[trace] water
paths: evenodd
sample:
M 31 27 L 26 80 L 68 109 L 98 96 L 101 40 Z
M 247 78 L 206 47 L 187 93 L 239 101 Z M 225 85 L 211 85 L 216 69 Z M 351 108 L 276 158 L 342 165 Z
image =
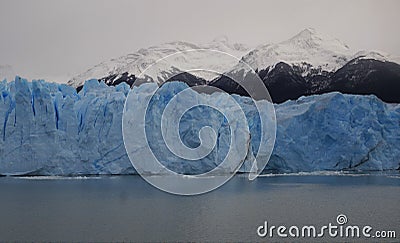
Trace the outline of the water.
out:
M 0 241 L 162 241 L 249 241 L 272 240 L 267 238 L 262 239 L 257 236 L 256 230 L 265 220 L 275 225 L 299 225 L 312 224 L 317 226 L 336 222 L 336 215 L 345 214 L 351 224 L 370 225 L 377 229 L 396 230 L 398 238 L 400 234 L 400 178 L 398 174 L 393 176 L 375 175 L 346 176 L 336 175 L 272 176 L 259 178 L 251 182 L 243 176 L 237 176 L 216 191 L 202 195 L 189 197 L 170 195 L 152 187 L 138 176 L 79 178 L 0 178 Z M 281 238 L 273 238 L 272 241 L 281 241 Z

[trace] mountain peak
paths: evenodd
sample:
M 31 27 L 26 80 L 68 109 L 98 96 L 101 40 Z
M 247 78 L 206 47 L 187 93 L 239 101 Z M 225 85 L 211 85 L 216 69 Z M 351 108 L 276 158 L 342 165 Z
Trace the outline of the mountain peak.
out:
M 225 35 L 222 35 L 218 36 L 211 41 L 214 43 L 229 43 L 229 40 L 227 36 Z
M 300 44 L 303 42 L 308 42 L 308 44 L 320 45 L 324 42 L 336 42 L 342 44 L 339 40 L 328 35 L 318 32 L 313 28 L 308 28 L 301 31 L 296 35 L 284 42 L 291 42 L 294 44 Z
M 314 69 L 322 71 L 334 71 L 346 63 L 351 55 L 351 52 L 348 46 L 337 39 L 319 32 L 312 28 L 306 28 L 291 38 L 282 42 L 275 44 L 262 45 L 252 51 L 246 56 L 242 58 L 254 69 L 262 69 L 276 64 L 280 62 L 284 62 L 291 65 L 302 66 L 306 66 L 311 65 Z M 307 75 L 308 71 L 304 71 L 304 75 Z
M 245 53 L 251 49 L 246 45 L 241 43 L 235 43 L 231 42 L 227 36 L 223 35 L 219 36 L 218 36 L 208 43 L 203 45 L 205 48 L 209 48 L 227 52 L 235 56 L 240 57 Z
M 313 28 L 307 28 L 301 31 L 297 34 L 288 40 L 306 40 L 319 39 L 323 39 L 323 35 L 319 33 Z
M 325 34 L 317 31 L 313 28 L 306 28 L 288 40 L 283 42 L 283 43 L 295 45 L 302 48 L 315 48 L 319 46 L 326 47 L 334 47 L 338 49 L 342 49 L 344 51 L 348 50 L 349 48 L 348 46 L 339 40 L 335 38 Z
M 313 28 L 309 27 L 310 28 L 306 28 L 299 32 L 296 36 L 309 37 L 313 35 L 317 35 L 317 31 Z

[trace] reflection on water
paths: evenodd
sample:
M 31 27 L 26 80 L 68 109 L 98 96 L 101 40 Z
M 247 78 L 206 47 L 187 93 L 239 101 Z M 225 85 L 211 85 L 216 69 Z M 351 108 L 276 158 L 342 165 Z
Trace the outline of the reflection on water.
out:
M 314 224 L 321 225 L 335 221 L 336 216 L 341 213 L 346 214 L 352 224 L 370 224 L 376 228 L 400 230 L 400 212 L 398 208 L 400 201 L 400 179 L 397 174 L 388 175 L 365 175 L 355 176 L 330 174 L 326 175 L 279 175 L 262 177 L 249 182 L 246 175 L 238 175 L 222 187 L 210 193 L 189 197 L 172 195 L 155 189 L 138 176 L 62 178 L 53 177 L 37 178 L 0 178 L 0 237 L 1 241 L 17 240 L 56 241 L 180 241 L 250 241 L 261 240 L 256 233 L 256 228 L 266 220 L 275 224 L 294 225 Z

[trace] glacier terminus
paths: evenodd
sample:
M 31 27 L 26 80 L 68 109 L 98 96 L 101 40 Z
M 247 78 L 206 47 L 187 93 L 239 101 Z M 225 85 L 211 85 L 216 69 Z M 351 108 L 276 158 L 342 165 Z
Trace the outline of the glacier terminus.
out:
M 0 82 L 0 175 L 106 175 L 135 174 L 136 172 L 129 160 L 122 138 L 122 112 L 130 87 L 125 82 L 113 87 L 96 80 L 88 80 L 79 93 L 71 86 L 46 82 L 42 80 L 29 82 L 17 76 L 13 82 Z M 399 169 L 400 161 L 400 105 L 384 103 L 374 95 L 354 95 L 333 92 L 324 94 L 307 96 L 275 105 L 277 124 L 276 142 L 270 160 L 263 173 L 274 172 L 278 173 L 324 171 L 378 171 Z M 192 129 L 196 122 L 203 123 L 212 120 L 213 124 L 218 126 L 217 143 L 221 146 L 214 150 L 211 155 L 196 163 L 174 159 L 164 161 L 166 167 L 174 171 L 189 174 L 199 174 L 214 168 L 219 158 L 224 156 L 227 130 L 224 119 L 216 113 L 207 111 L 200 107 L 196 111 L 183 116 L 181 122 L 180 137 L 187 146 L 196 146 L 199 141 L 196 129 Z M 253 114 L 254 106 L 250 98 L 232 94 L 243 109 L 249 125 L 250 139 L 245 160 L 239 171 L 245 172 L 250 170 L 247 159 L 254 155 L 254 148 L 259 142 L 257 135 L 251 132 L 260 125 L 258 117 Z M 166 92 L 160 94 L 158 103 L 150 114 L 156 120 L 161 118 L 158 109 L 164 106 L 170 91 L 187 88 L 186 84 L 179 82 L 170 82 L 165 87 Z M 214 98 L 222 105 L 229 94 L 214 94 Z M 148 134 L 155 144 L 159 144 L 159 130 Z M 164 146 L 156 146 L 158 155 L 170 157 Z M 139 90 L 151 85 L 158 85 L 154 83 L 132 88 Z M 196 94 L 203 97 L 209 94 Z M 137 94 L 145 95 L 144 91 Z

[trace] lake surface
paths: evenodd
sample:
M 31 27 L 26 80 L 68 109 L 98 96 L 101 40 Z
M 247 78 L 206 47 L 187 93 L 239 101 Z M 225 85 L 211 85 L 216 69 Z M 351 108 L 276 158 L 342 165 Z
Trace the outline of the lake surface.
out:
M 396 231 L 398 241 L 400 232 L 400 178 L 398 174 L 390 175 L 286 175 L 262 177 L 250 182 L 244 175 L 237 175 L 221 188 L 206 194 L 188 197 L 171 195 L 150 186 L 139 176 L 72 178 L 16 178 L 4 177 L 0 178 L 0 241 L 227 241 L 281 241 L 283 238 L 260 238 L 257 234 L 257 228 L 266 221 L 275 225 L 313 225 L 318 226 L 336 222 L 337 215 L 346 214 L 349 224 L 370 225 L 375 229 Z M 331 237 L 324 241 L 332 241 Z M 337 237 L 337 241 L 345 240 Z

